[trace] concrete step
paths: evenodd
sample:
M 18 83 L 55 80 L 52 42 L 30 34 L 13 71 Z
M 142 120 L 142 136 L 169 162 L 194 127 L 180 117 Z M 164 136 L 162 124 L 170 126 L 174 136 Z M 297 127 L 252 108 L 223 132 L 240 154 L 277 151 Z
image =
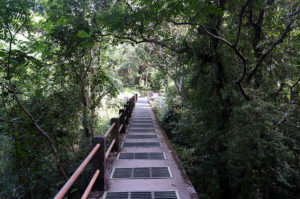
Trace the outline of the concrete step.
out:
M 101 198 L 106 199 L 135 198 L 144 199 L 148 198 L 151 199 L 163 198 L 180 199 L 198 199 L 194 189 L 184 172 L 180 163 L 174 157 L 175 152 L 173 150 L 166 141 L 167 139 L 159 126 L 153 111 L 146 98 L 142 99 L 140 98 L 136 104 L 133 113 L 127 133 L 122 140 L 122 146 L 121 153 L 113 157 L 111 165 L 110 164 L 106 174 L 107 182 L 107 187 L 103 197 Z M 167 168 L 170 175 L 165 178 L 156 179 L 146 177 L 148 176 L 153 177 L 152 168 Z M 125 172 L 127 178 L 111 178 L 114 174 L 115 170 Z M 162 159 L 149 159 L 149 153 L 158 153 L 163 154 Z M 120 155 L 127 153 L 131 153 L 125 157 L 133 157 L 130 159 L 120 158 Z M 152 145 L 144 146 L 140 145 L 143 143 L 155 143 Z M 157 171 L 165 175 L 166 169 L 158 170 Z M 140 155 L 129 155 L 138 153 Z M 150 174 L 146 174 L 149 170 Z M 129 176 L 128 172 L 131 172 Z

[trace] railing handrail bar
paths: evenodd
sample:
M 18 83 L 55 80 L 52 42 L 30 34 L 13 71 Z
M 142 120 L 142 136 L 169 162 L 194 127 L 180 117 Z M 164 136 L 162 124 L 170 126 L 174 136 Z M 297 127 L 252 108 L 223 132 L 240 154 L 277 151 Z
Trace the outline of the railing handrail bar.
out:
M 65 184 L 55 197 L 54 199 L 62 199 L 67 192 L 70 188 L 81 173 L 82 171 L 86 166 L 92 158 L 96 152 L 100 147 L 100 144 L 97 144 L 86 158 L 77 169 Z
M 118 129 L 119 133 L 122 129 L 123 127 L 123 124 L 121 124 L 120 128 Z
M 97 151 L 100 147 L 100 144 L 98 143 L 89 154 L 76 170 L 64 185 L 54 198 L 55 199 L 62 199 L 78 177 L 82 172 L 83 170 L 93 157 Z M 130 115 L 128 117 L 127 112 L 128 110 L 131 115 L 131 113 L 133 108 L 135 104 L 132 105 L 131 103 L 135 103 L 137 100 L 137 94 L 136 94 L 130 98 L 127 102 L 127 105 L 124 105 L 125 108 L 122 113 L 121 110 L 118 118 L 112 118 L 117 120 L 117 122 L 114 122 L 107 131 L 104 135 L 104 148 L 105 146 L 105 141 L 108 136 L 113 130 L 115 126 L 119 124 L 123 113 L 124 117 L 125 118 L 121 121 L 127 122 L 120 125 L 119 129 L 115 129 L 119 132 L 116 133 L 120 133 L 120 132 L 124 126 L 126 127 L 126 123 L 127 123 L 128 123 L 127 118 L 130 118 Z M 99 175 L 100 171 L 101 170 L 97 169 L 90 182 L 83 195 L 81 199 L 86 199 Z M 105 152 L 104 162 L 108 157 L 116 141 L 119 145 L 119 138 L 117 137 L 113 139 L 106 153 Z M 117 146 L 117 152 L 121 146 Z M 104 174 L 105 171 L 105 167 L 101 167 L 104 169 L 103 174 Z M 103 176 L 101 178 L 102 182 L 104 180 Z M 103 187 L 99 189 L 104 189 L 104 187 Z M 103 140 L 100 142 L 103 143 Z M 125 110 L 125 113 L 124 115 L 124 111 Z M 101 152 L 102 153 L 105 151 Z
M 113 147 L 116 140 L 117 139 L 113 139 L 106 153 L 105 158 L 107 159 L 112 149 L 112 147 Z
M 106 139 L 108 136 L 109 135 L 116 124 L 116 123 L 115 121 L 107 131 L 104 136 L 105 136 Z
M 100 172 L 100 171 L 101 170 L 97 169 L 90 182 L 81 198 L 82 199 L 86 199 L 88 196 L 98 176 Z
M 119 118 L 122 116 L 123 112 L 121 112 L 118 117 Z

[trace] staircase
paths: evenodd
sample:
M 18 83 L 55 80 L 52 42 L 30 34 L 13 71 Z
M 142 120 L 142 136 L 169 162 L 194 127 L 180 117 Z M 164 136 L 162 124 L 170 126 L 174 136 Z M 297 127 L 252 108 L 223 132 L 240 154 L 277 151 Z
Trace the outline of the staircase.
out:
M 105 191 L 102 197 L 93 196 L 89 198 L 98 199 L 161 199 L 194 199 L 198 198 L 196 193 L 167 138 L 161 128 L 149 103 L 147 98 L 140 98 L 136 103 L 128 129 L 121 143 L 121 152 L 111 157 L 107 163 L 106 174 L 106 183 Z

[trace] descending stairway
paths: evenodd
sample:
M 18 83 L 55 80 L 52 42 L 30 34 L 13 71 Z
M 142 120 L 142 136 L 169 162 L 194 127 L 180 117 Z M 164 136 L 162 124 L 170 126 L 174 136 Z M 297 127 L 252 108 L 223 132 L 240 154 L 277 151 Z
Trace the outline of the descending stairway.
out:
M 124 138 L 122 144 L 122 149 L 115 160 L 113 160 L 110 166 L 111 168 L 107 176 L 107 189 L 102 198 L 105 199 L 188 199 L 198 198 L 193 187 L 185 174 L 176 158 L 172 149 L 169 145 L 157 121 L 152 109 L 149 104 L 147 98 L 142 98 L 137 101 L 127 133 Z

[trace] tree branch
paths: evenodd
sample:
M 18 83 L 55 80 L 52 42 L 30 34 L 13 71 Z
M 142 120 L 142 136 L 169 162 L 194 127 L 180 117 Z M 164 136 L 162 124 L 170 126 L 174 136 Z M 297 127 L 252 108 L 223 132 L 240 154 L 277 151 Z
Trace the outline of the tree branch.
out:
M 235 81 L 235 82 L 243 96 L 248 102 L 250 99 L 249 95 L 246 93 L 241 83 L 244 78 L 246 74 L 247 68 L 247 60 L 244 55 L 240 52 L 238 48 L 225 39 L 219 36 L 215 35 L 209 31 L 202 25 L 199 26 L 210 36 L 223 42 L 231 48 L 232 48 L 237 55 L 241 60 L 243 64 L 243 71 L 239 78 Z
M 275 42 L 271 44 L 267 51 L 261 55 L 259 59 L 257 60 L 256 65 L 253 70 L 249 73 L 249 75 L 247 79 L 247 83 L 251 83 L 250 82 L 253 76 L 257 72 L 259 68 L 262 64 L 264 60 L 272 51 L 278 45 L 283 42 L 283 41 L 287 36 L 288 34 L 292 29 L 293 28 L 292 25 L 294 22 L 295 21 L 291 21 L 291 17 L 292 17 L 299 14 L 300 12 L 300 8 L 299 8 L 293 12 L 286 17 L 286 27 L 282 34 L 281 35 Z
M 247 0 L 246 2 L 241 9 L 239 16 L 239 21 L 238 30 L 236 38 L 234 45 L 235 46 L 237 46 L 239 41 L 241 29 L 243 18 L 245 11 L 247 7 L 252 1 L 253 0 Z
M 46 138 L 50 145 L 53 153 L 56 159 L 56 164 L 63 177 L 66 179 L 64 180 L 68 180 L 68 178 L 65 173 L 61 165 L 60 160 L 58 155 L 57 150 L 54 144 L 54 143 L 50 137 L 40 126 L 36 121 L 29 111 L 27 110 L 21 102 L 16 92 L 11 80 L 12 78 L 10 72 L 11 57 L 12 51 L 12 44 L 15 37 L 22 28 L 23 27 L 24 27 L 27 22 L 28 18 L 29 17 L 25 14 L 26 16 L 24 22 L 19 26 L 14 34 L 13 35 L 10 29 L 11 28 L 8 28 L 10 36 L 9 47 L 8 54 L 8 58 L 6 66 L 7 68 L 7 76 L 9 84 L 8 90 L 12 93 L 16 101 L 19 106 L 23 111 L 29 118 L 32 122 L 33 126 Z
M 143 35 L 140 34 L 141 38 L 140 40 L 134 38 L 134 37 L 126 35 L 127 36 L 122 36 L 114 34 L 107 34 L 97 33 L 103 37 L 108 36 L 112 36 L 118 39 L 121 39 L 131 41 L 135 43 L 135 44 L 146 43 L 154 43 L 161 46 L 162 47 L 166 48 L 172 51 L 180 54 L 181 53 L 187 52 L 190 48 L 187 46 L 179 48 L 174 47 L 161 41 L 158 41 L 153 39 L 147 38 Z M 137 37 L 138 37 L 138 35 L 134 35 Z M 141 33 L 140 31 L 139 33 Z
M 59 158 L 57 150 L 54 144 L 54 143 L 50 137 L 40 126 L 36 121 L 29 111 L 24 107 L 14 89 L 13 85 L 10 85 L 10 90 L 12 93 L 17 103 L 23 111 L 29 118 L 32 122 L 33 126 L 46 138 L 50 145 L 53 153 L 55 155 L 56 161 L 57 166 L 61 173 L 65 179 L 66 180 L 68 180 L 68 178 L 65 173 L 61 165 L 60 158 Z

